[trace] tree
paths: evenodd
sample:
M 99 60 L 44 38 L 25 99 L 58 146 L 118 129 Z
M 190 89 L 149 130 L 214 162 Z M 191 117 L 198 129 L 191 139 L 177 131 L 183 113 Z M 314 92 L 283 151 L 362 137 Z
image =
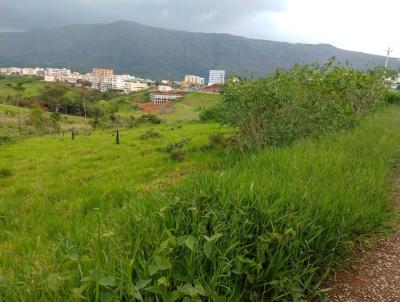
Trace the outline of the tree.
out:
M 48 123 L 48 119 L 44 116 L 44 113 L 42 109 L 38 107 L 36 107 L 31 110 L 28 117 L 27 122 L 26 120 L 27 125 L 34 127 L 36 131 L 42 134 L 46 132 Z
M 7 86 L 13 89 L 16 93 L 15 103 L 16 103 L 18 110 L 17 109 L 18 121 L 18 126 L 20 135 L 22 135 L 21 121 L 20 110 L 20 104 L 23 92 L 25 91 L 25 86 L 24 88 L 23 83 L 20 82 L 16 84 L 18 85 L 13 85 L 9 83 L 8 82 Z
M 47 85 L 42 89 L 40 96 L 40 98 L 49 111 L 55 112 L 59 112 L 60 110 L 63 105 L 65 106 L 68 101 L 66 94 L 68 92 L 68 88 L 64 85 L 60 83 L 55 83 L 57 84 Z

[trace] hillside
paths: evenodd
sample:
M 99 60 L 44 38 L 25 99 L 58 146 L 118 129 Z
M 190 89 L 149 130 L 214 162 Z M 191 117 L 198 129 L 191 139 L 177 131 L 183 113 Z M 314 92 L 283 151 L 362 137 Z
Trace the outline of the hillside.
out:
M 209 134 L 229 130 L 214 124 L 185 123 L 180 129 L 161 124 L 153 127 L 162 137 L 146 140 L 138 138 L 149 128 L 126 130 L 121 133 L 121 144 L 117 146 L 109 132 L 96 132 L 89 136 L 78 136 L 74 142 L 68 137 L 35 137 L 2 146 L 0 150 L 0 223 L 4 231 L 0 235 L 0 281 L 0 299 L 7 301 L 78 301 L 82 296 L 93 302 L 99 296 L 108 301 L 143 299 L 148 302 L 154 292 L 169 301 L 169 285 L 179 288 L 172 293 L 179 297 L 209 297 L 213 301 L 238 301 L 241 292 L 225 291 L 226 283 L 234 286 L 260 279 L 267 285 L 271 300 L 286 292 L 289 300 L 305 298 L 316 290 L 311 280 L 331 267 L 336 262 L 354 233 L 363 234 L 381 230 L 388 215 L 387 182 L 394 160 L 398 158 L 399 130 L 399 108 L 391 108 L 364 120 L 358 129 L 327 137 L 319 141 L 305 141 L 285 149 L 270 149 L 238 161 L 238 153 L 207 147 Z M 185 162 L 173 162 L 160 147 L 190 137 Z M 176 188 L 169 188 L 171 184 L 179 184 Z
M 18 108 L 14 106 L 4 104 L 0 104 L 0 137 L 19 137 L 18 118 Z M 61 122 L 61 131 L 68 131 L 75 128 L 75 131 L 79 131 L 90 130 L 91 128 L 88 123 L 84 118 L 75 116 L 71 116 L 63 115 Z M 31 110 L 26 108 L 20 108 L 20 115 L 22 126 L 22 131 L 24 135 L 29 134 L 29 127 L 25 125 L 26 122 L 29 118 Z M 46 112 L 45 116 L 47 117 L 51 114 L 47 113 Z
M 384 57 L 343 50 L 324 44 L 313 45 L 309 44 L 294 44 L 264 40 L 251 39 L 227 34 L 195 33 L 163 29 L 143 25 L 133 22 L 121 21 L 110 24 L 74 25 L 60 28 L 12 33 L 0 33 L 0 65 L 39 66 L 70 66 L 74 69 L 88 71 L 94 66 L 101 66 L 113 68 L 119 73 L 129 73 L 144 77 L 159 79 L 165 78 L 180 79 L 186 74 L 198 74 L 206 77 L 209 69 L 218 68 L 227 70 L 228 74 L 247 74 L 259 76 L 273 72 L 278 67 L 287 68 L 295 63 L 324 62 L 330 57 L 335 56 L 340 62 L 349 62 L 356 68 L 364 68 L 383 64 Z M 400 68 L 400 62 L 392 60 L 392 67 L 396 69 Z

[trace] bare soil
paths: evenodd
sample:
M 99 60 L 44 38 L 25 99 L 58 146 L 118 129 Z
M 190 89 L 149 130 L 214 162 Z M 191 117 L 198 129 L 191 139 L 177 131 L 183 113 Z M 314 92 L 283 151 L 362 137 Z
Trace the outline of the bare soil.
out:
M 394 233 L 385 238 L 377 240 L 377 244 L 370 248 L 362 248 L 351 255 L 349 260 L 350 266 L 345 270 L 339 270 L 333 273 L 328 279 L 325 285 L 326 288 L 332 288 L 328 300 L 334 302 L 396 302 L 400 302 L 400 219 L 395 220 Z M 400 212 L 400 173 L 398 173 L 393 182 L 393 187 L 392 198 L 398 214 Z

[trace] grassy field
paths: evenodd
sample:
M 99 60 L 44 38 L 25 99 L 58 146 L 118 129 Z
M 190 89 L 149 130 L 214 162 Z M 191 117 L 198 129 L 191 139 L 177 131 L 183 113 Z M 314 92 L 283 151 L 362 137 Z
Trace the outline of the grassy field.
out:
M 0 103 L 8 97 L 15 97 L 16 93 L 13 89 L 7 85 L 13 85 L 20 82 L 24 84 L 25 90 L 21 97 L 27 98 L 39 95 L 39 94 L 44 82 L 37 78 L 15 77 L 8 77 L 0 79 Z
M 196 93 L 190 93 L 185 96 L 181 101 L 178 101 L 173 104 L 173 111 L 168 114 L 162 115 L 161 118 L 164 118 L 169 121 L 175 121 L 194 120 L 199 118 L 199 115 L 202 110 L 208 107 L 210 107 L 216 104 L 220 101 L 220 95 L 216 94 Z
M 212 106 L 216 104 L 220 101 L 220 94 L 193 93 L 189 93 L 183 98 L 179 100 L 173 102 L 170 107 L 166 107 L 162 105 L 154 107 L 161 112 L 156 113 L 160 118 L 169 123 L 174 123 L 187 121 L 194 120 L 198 120 L 200 112 L 204 109 Z M 131 104 L 133 98 L 126 97 L 122 97 L 120 101 L 116 101 L 120 109 L 118 113 L 122 116 L 128 116 L 132 115 L 137 117 L 145 113 L 141 110 L 134 110 Z
M 181 100 L 175 102 L 169 107 L 160 106 L 158 115 L 165 121 L 169 123 L 173 123 L 185 121 L 197 120 L 201 111 L 205 108 L 209 107 L 217 103 L 220 99 L 220 95 L 216 94 L 194 93 L 189 93 Z M 24 84 L 25 90 L 22 97 L 27 98 L 40 95 L 40 89 L 44 87 L 45 82 L 37 78 L 12 77 L 0 79 L 0 103 L 6 103 L 8 97 L 11 101 L 16 95 L 16 92 L 7 85 L 14 85 L 20 82 Z M 143 92 L 138 92 L 127 95 L 114 95 L 107 102 L 118 105 L 118 115 L 127 118 L 131 116 L 139 117 L 146 112 L 140 110 L 136 110 L 132 104 L 134 102 L 143 103 L 149 101 L 149 97 Z M 4 115 L 4 111 L 8 109 L 3 106 L 0 109 L 0 128 L 0 132 L 8 127 L 7 123 L 13 125 L 16 123 Z M 73 98 L 78 92 L 71 90 L 67 94 L 68 97 Z M 79 119 L 75 119 L 74 122 L 79 123 Z M 76 125 L 79 129 L 81 125 Z M 98 101 L 102 100 L 100 96 Z M 13 126 L 9 128 L 15 128 Z M 29 112 L 25 110 L 24 112 Z
M 18 108 L 15 106 L 0 104 L 0 135 L 5 136 L 11 137 L 15 137 L 19 136 L 18 117 Z M 91 127 L 89 126 L 88 121 L 81 117 L 73 116 L 63 115 L 61 122 L 61 127 L 63 131 L 68 131 L 72 129 L 81 130 L 90 130 Z M 20 107 L 20 113 L 23 135 L 28 134 L 29 129 L 25 124 L 29 116 L 30 110 L 31 109 Z M 50 113 L 47 113 L 45 115 L 49 117 Z
M 88 136 L 78 136 L 74 141 L 66 137 L 39 137 L 0 146 L 0 301 L 129 301 L 133 300 L 156 301 L 240 301 L 260 300 L 295 301 L 316 298 L 319 293 L 318 282 L 327 270 L 338 263 L 351 244 L 363 235 L 385 230 L 392 213 L 388 197 L 389 179 L 400 155 L 400 108 L 391 107 L 361 121 L 360 127 L 323 138 L 317 141 L 304 141 L 290 147 L 270 149 L 244 157 L 234 150 L 207 147 L 209 134 L 231 131 L 216 124 L 184 121 L 181 126 L 165 124 L 154 126 L 154 130 L 161 134 L 160 138 L 145 140 L 139 138 L 149 127 L 121 131 L 121 145 L 115 145 L 112 132 L 95 132 Z M 188 138 L 186 158 L 183 162 L 172 161 L 163 149 L 166 145 Z M 196 99 L 184 100 L 196 107 Z

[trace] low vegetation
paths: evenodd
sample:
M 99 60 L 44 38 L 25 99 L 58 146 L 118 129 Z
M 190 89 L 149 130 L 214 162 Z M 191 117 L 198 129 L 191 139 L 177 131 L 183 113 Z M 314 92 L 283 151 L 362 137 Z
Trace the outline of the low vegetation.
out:
M 325 66 L 299 66 L 265 79 L 230 82 L 223 88 L 222 103 L 218 104 L 219 96 L 204 98 L 206 105 L 197 102 L 203 96 L 197 93 L 177 102 L 174 113 L 148 114 L 123 107 L 127 100 L 120 100 L 117 111 L 113 96 L 97 104 L 103 114 L 86 115 L 96 130 L 87 135 L 66 136 L 58 135 L 31 136 L 11 144 L 6 142 L 0 146 L 0 249 L 0 301 L 292 301 L 319 300 L 324 294 L 320 285 L 327 273 L 342 261 L 344 256 L 363 236 L 386 231 L 393 213 L 388 196 L 388 181 L 400 159 L 400 109 L 383 84 L 380 71 L 360 72 L 330 63 Z M 63 129 L 61 113 L 13 107 L 25 116 L 25 123 L 37 129 Z M 180 119 L 176 114 L 190 109 L 191 120 Z M 120 136 L 116 143 L 116 128 Z M 222 126 L 214 120 L 227 124 Z
M 221 107 L 223 121 L 239 129 L 242 143 L 250 147 L 262 148 L 268 146 L 282 146 L 307 137 L 317 137 L 326 133 L 348 128 L 354 125 L 356 117 L 370 112 L 376 108 L 378 104 L 383 102 L 383 98 L 386 88 L 382 80 L 382 73 L 374 71 L 364 72 L 337 65 L 332 60 L 324 66 L 312 65 L 296 66 L 288 71 L 277 71 L 274 76 L 256 80 L 246 80 L 238 82 L 229 82 L 223 89 L 223 99 Z

